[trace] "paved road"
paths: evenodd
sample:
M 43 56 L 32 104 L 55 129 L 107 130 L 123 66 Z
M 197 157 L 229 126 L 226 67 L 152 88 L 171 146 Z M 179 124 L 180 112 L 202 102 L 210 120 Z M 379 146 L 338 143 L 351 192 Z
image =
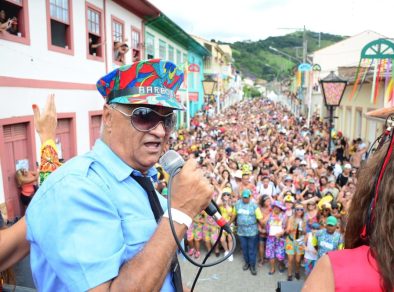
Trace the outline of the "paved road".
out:
M 194 291 L 199 292 L 226 291 L 236 292 L 240 291 L 244 292 L 271 291 L 275 291 L 278 286 L 278 281 L 287 281 L 287 276 L 286 271 L 282 274 L 277 271 L 274 275 L 268 275 L 269 269 L 269 264 L 267 263 L 262 267 L 257 267 L 257 276 L 252 276 L 249 270 L 243 272 L 242 267 L 244 263 L 242 255 L 239 249 L 237 249 L 234 258 L 234 262 L 224 262 L 216 266 L 208 268 L 204 268 L 197 283 Z M 183 282 L 190 288 L 198 271 L 198 268 L 187 261 L 186 259 L 182 258 L 180 262 L 182 269 Z M 291 292 L 296 292 L 301 290 L 292 288 Z M 212 260 L 216 260 L 216 255 L 211 256 Z M 302 280 L 300 281 L 295 280 L 302 285 Z M 210 262 L 211 258 L 207 261 Z
M 255 276 L 251 275 L 250 271 L 242 271 L 243 262 L 242 255 L 239 248 L 237 248 L 233 262 L 226 261 L 216 266 L 208 268 L 204 268 L 195 287 L 195 292 L 207 292 L 218 291 L 225 292 L 227 291 L 236 292 L 240 291 L 245 292 L 251 291 L 255 292 L 262 291 L 275 291 L 278 285 L 278 281 L 283 281 L 287 279 L 286 272 L 282 274 L 277 271 L 273 276 L 268 275 L 269 268 L 267 263 L 262 267 L 257 267 L 258 274 Z M 17 277 L 17 285 L 27 287 L 34 288 L 34 284 L 32 280 L 29 264 L 29 257 L 27 257 L 16 266 L 15 270 Z M 190 288 L 192 285 L 194 278 L 199 270 L 180 255 L 180 263 L 182 270 L 183 282 Z M 215 255 L 212 255 L 208 262 L 217 259 Z M 206 254 L 203 250 L 201 259 Z M 291 292 L 297 292 L 297 289 L 292 289 Z M 26 291 L 21 289 L 17 289 L 17 291 Z

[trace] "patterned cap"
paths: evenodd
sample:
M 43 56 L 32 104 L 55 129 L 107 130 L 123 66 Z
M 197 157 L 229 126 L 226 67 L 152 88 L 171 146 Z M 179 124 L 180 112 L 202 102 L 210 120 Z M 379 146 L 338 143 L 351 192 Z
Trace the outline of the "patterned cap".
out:
M 117 103 L 123 104 L 154 105 L 180 110 L 184 110 L 183 105 L 176 100 L 176 93 L 183 81 L 184 77 L 183 71 L 179 69 L 171 62 L 158 59 L 152 59 L 136 62 L 130 65 L 126 65 L 116 69 L 99 79 L 96 85 L 98 90 L 102 96 L 106 98 L 108 104 Z

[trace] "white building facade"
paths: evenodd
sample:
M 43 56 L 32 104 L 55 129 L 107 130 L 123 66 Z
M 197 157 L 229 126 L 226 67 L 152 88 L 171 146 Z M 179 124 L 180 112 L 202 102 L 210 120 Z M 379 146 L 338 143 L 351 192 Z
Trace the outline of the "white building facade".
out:
M 126 42 L 130 49 L 125 58 L 125 64 L 144 58 L 143 32 L 144 28 L 144 15 L 157 15 L 159 11 L 145 0 L 91 0 L 87 1 L 67 0 L 63 1 L 49 0 L 34 1 L 30 0 L 2 0 L 7 17 L 18 17 L 18 33 L 14 35 L 5 32 L 0 34 L 0 63 L 3 69 L 0 75 L 0 93 L 3 103 L 0 110 L 0 209 L 4 215 L 10 219 L 21 216 L 24 212 L 19 199 L 19 191 L 14 180 L 17 161 L 27 161 L 30 169 L 36 169 L 39 161 L 40 140 L 34 130 L 32 104 L 36 104 L 43 110 L 48 94 L 54 93 L 58 115 L 57 141 L 62 158 L 66 161 L 76 155 L 89 151 L 99 136 L 103 103 L 103 99 L 96 89 L 96 80 L 122 64 L 114 60 L 114 41 Z M 95 44 L 102 44 L 95 49 L 89 46 L 89 38 Z M 133 10 L 138 3 L 138 10 Z

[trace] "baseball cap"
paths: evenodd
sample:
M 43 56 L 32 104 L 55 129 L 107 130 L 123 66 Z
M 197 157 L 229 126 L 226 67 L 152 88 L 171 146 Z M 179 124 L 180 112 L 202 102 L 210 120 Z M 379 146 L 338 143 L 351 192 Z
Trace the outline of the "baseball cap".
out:
M 242 192 L 242 197 L 245 198 L 249 198 L 251 194 L 251 191 L 248 189 L 244 189 Z
M 101 95 L 105 98 L 108 104 L 117 103 L 123 104 L 152 105 L 170 108 L 177 110 L 184 110 L 184 106 L 176 100 L 176 93 L 184 79 L 184 73 L 174 63 L 158 59 L 152 59 L 136 62 L 130 65 L 121 66 L 107 74 L 98 80 L 96 86 Z
M 292 177 L 290 175 L 286 175 L 284 178 L 284 181 L 289 181 L 287 180 L 293 181 Z
M 336 226 L 337 224 L 337 218 L 333 216 L 329 216 L 326 221 L 326 225 L 332 226 Z
M 351 164 L 348 164 L 348 163 L 344 165 L 344 168 L 347 169 L 352 169 L 352 168 Z
M 315 182 L 316 181 L 312 178 L 309 178 L 308 181 L 308 183 L 314 184 Z
M 303 159 L 300 163 L 300 165 L 307 165 L 307 162 L 304 160 Z

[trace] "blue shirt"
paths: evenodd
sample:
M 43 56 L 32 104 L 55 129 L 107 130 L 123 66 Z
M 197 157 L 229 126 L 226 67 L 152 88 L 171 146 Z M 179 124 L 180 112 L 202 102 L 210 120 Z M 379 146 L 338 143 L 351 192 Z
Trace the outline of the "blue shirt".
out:
M 234 208 L 234 212 L 237 216 L 237 226 L 238 224 L 237 233 L 240 236 L 254 236 L 258 234 L 257 220 L 259 220 L 262 218 L 260 209 L 258 207 L 254 202 L 250 202 L 246 204 L 241 199 L 236 202 Z
M 102 141 L 98 139 L 92 151 L 71 160 L 50 175 L 35 195 L 26 213 L 27 237 L 31 244 L 30 258 L 34 281 L 38 291 L 87 291 L 118 276 L 121 266 L 136 255 L 151 237 L 157 226 L 146 192 L 137 182 L 130 177 L 130 173 L 141 174 L 126 164 Z M 161 291 L 174 291 L 170 273 L 168 273 Z M 157 175 L 156 169 L 151 168 L 147 174 L 154 179 Z M 163 211 L 167 209 L 166 200 L 159 196 Z

